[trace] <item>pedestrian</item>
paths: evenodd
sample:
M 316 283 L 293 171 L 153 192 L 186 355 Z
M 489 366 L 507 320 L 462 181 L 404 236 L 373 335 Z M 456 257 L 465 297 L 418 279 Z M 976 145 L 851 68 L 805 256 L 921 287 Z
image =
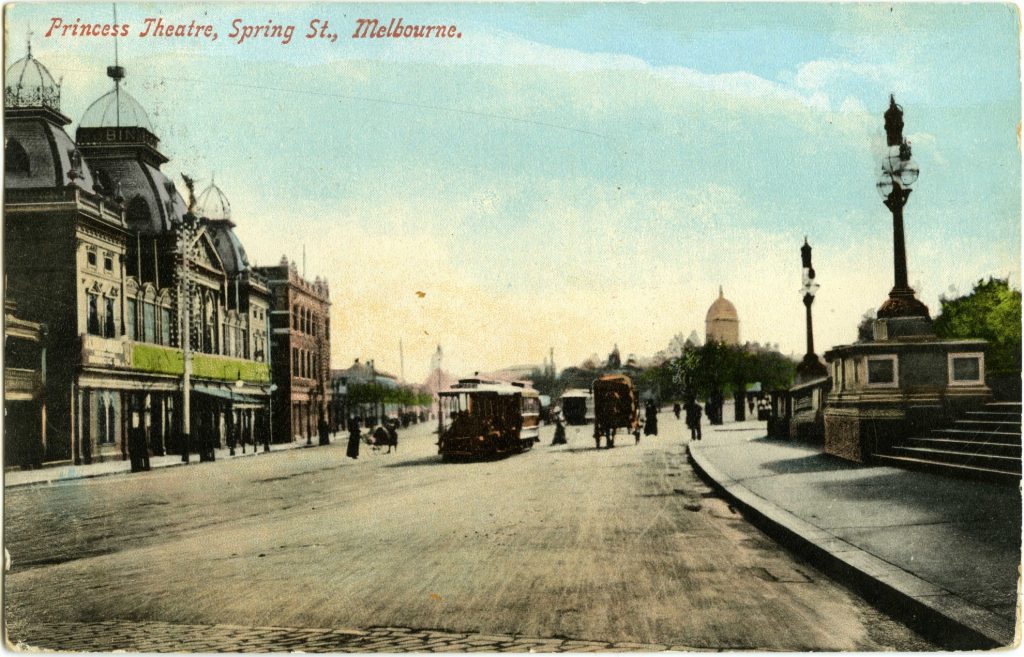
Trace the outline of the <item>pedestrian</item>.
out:
M 679 402 L 678 401 L 674 403 L 673 408 L 673 412 L 677 420 L 681 419 L 680 418 L 681 412 L 681 406 Z
M 387 423 L 388 443 L 388 449 L 387 453 L 391 454 L 392 446 L 397 454 L 398 435 L 397 428 L 399 422 L 396 418 Z
M 360 431 L 359 420 L 354 417 L 350 417 L 348 423 L 349 437 L 347 447 L 346 455 L 353 459 L 358 459 L 360 439 Z
M 377 425 L 371 433 L 372 445 L 372 451 L 379 451 L 382 446 L 389 443 L 389 437 L 388 430 L 385 425 Z
M 686 422 L 687 426 L 691 431 L 691 440 L 701 440 L 701 424 L 702 408 L 695 400 L 691 400 L 687 403 L 686 410 Z
M 330 444 L 329 433 L 329 427 L 325 419 L 320 418 L 318 425 L 319 446 L 328 445 Z
M 752 417 L 754 413 L 755 402 L 753 397 L 752 396 L 748 398 L 748 411 L 751 416 Z
M 560 416 L 556 415 L 555 420 L 556 426 L 552 443 L 552 445 L 562 445 L 567 444 L 565 429 Z
M 658 431 L 657 420 L 657 405 L 653 400 L 649 400 L 645 406 L 645 414 L 644 435 L 657 435 Z

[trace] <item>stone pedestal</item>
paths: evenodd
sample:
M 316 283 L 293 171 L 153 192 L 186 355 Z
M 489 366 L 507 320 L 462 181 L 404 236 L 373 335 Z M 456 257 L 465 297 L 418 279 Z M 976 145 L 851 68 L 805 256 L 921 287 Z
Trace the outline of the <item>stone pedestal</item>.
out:
M 860 463 L 869 462 L 872 455 L 885 452 L 894 443 L 949 423 L 968 410 L 981 407 L 992 395 L 985 383 L 984 362 L 985 340 L 940 340 L 931 335 L 929 321 L 927 334 L 922 334 L 921 318 L 878 320 L 882 325 L 880 334 L 876 323 L 876 335 L 888 335 L 889 339 L 836 347 L 825 354 L 833 382 L 825 412 L 825 452 Z

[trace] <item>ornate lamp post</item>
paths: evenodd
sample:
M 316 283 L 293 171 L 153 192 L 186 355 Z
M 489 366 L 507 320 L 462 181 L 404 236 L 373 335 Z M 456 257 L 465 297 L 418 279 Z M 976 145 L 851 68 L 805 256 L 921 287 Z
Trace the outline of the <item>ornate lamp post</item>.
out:
M 805 242 L 801 249 L 801 253 L 803 272 L 803 284 L 801 290 L 806 311 L 806 329 L 807 351 L 802 361 L 797 368 L 799 380 L 805 381 L 826 376 L 828 372 L 815 353 L 813 337 L 813 329 L 811 308 L 816 294 L 820 286 L 815 279 L 815 273 L 811 261 L 812 249 L 805 238 Z
M 878 311 L 878 318 L 908 318 L 919 317 L 929 319 L 928 308 L 916 298 L 907 281 L 907 268 L 903 218 L 903 209 L 920 172 L 918 167 L 911 158 L 910 144 L 903 139 L 903 111 L 891 94 L 889 107 L 884 116 L 888 150 L 882 161 L 882 171 L 876 187 L 893 216 L 893 231 L 895 283 L 887 299 Z

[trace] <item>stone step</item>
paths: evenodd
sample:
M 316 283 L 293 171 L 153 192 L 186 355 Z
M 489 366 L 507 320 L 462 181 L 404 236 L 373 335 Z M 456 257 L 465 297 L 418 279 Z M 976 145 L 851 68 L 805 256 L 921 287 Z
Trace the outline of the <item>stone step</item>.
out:
M 1001 431 L 1021 434 L 1021 423 L 1019 419 L 1013 420 L 994 420 L 972 419 L 962 419 L 956 421 L 952 428 L 965 430 L 970 429 L 985 431 Z
M 970 453 L 992 454 L 1016 458 L 1020 458 L 1022 451 L 1020 442 L 1014 443 L 983 441 L 978 441 L 967 439 L 932 437 L 928 438 L 920 437 L 908 439 L 906 446 L 924 448 L 946 450 Z
M 1019 456 L 1007 456 L 960 451 L 952 449 L 941 449 L 921 447 L 897 446 L 892 449 L 892 455 L 909 457 L 924 460 L 952 464 L 956 464 L 1015 473 L 1019 474 L 1021 470 L 1021 460 Z
M 985 408 L 1010 409 L 1015 409 L 1017 413 L 1020 413 L 1022 408 L 1022 402 L 1018 401 L 1001 401 L 999 402 L 990 402 L 985 404 Z
M 876 463 L 898 467 L 921 470 L 940 474 L 1018 485 L 1021 479 L 1020 472 L 1011 472 L 1003 470 L 956 463 L 940 462 L 908 456 L 902 456 L 887 454 L 874 454 L 873 459 Z
M 956 438 L 966 440 L 971 440 L 981 442 L 999 442 L 1007 444 L 1021 444 L 1021 432 L 997 431 L 990 431 L 971 429 L 947 428 L 930 430 L 928 437 L 939 437 Z
M 1009 412 L 985 411 L 967 411 L 963 419 L 972 420 L 983 420 L 1009 422 L 1021 422 L 1021 416 L 1019 413 Z

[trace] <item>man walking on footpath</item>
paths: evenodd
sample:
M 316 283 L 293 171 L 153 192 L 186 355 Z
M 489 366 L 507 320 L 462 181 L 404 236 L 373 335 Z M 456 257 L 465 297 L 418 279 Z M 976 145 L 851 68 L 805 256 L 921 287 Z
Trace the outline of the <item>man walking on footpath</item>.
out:
M 701 440 L 701 426 L 702 408 L 695 400 L 691 399 L 686 406 L 686 422 L 687 426 L 691 431 L 691 440 Z
M 318 431 L 319 445 L 330 445 L 329 430 L 329 426 L 325 419 L 321 418 L 318 424 Z

